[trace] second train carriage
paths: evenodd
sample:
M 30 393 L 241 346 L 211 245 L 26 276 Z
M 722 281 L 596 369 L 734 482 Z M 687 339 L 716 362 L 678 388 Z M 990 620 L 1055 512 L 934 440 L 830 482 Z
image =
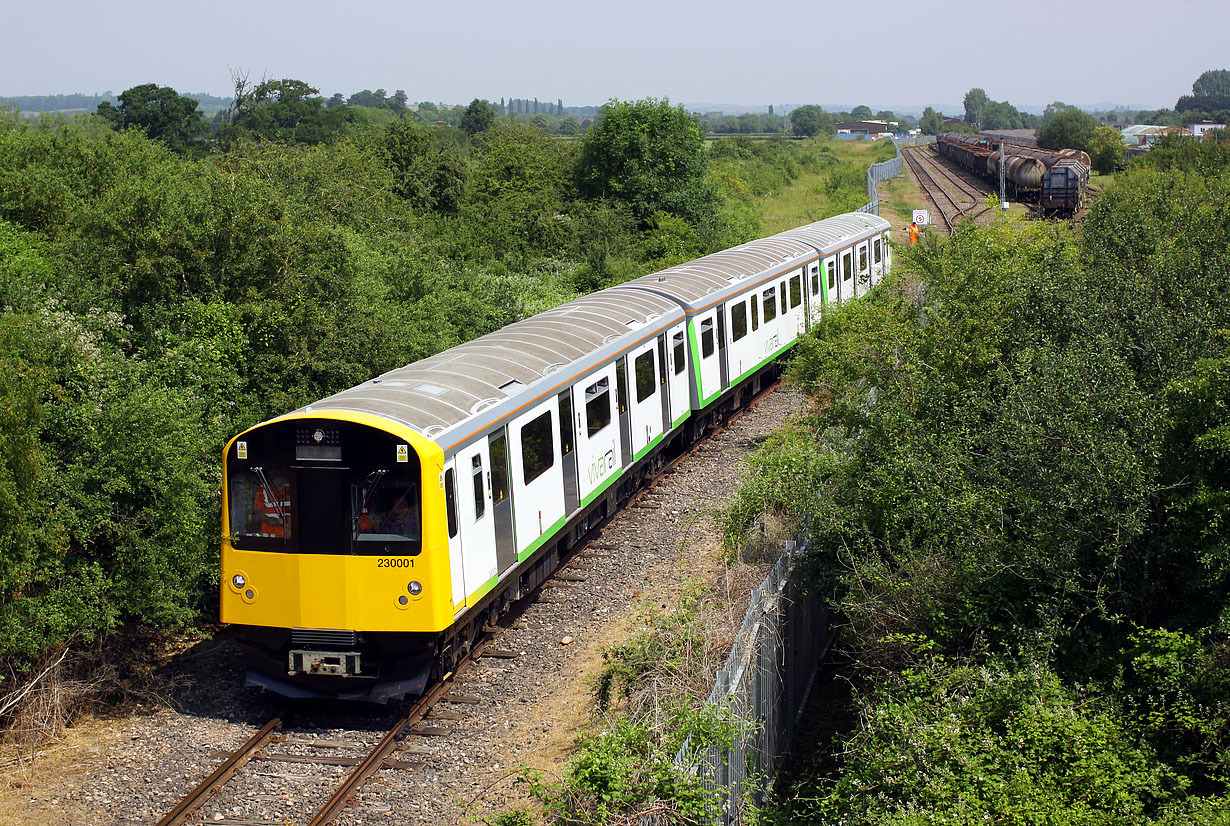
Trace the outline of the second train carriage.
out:
M 249 682 L 285 695 L 380 700 L 420 693 L 433 672 L 445 672 L 472 643 L 478 630 L 556 570 L 562 552 L 635 489 L 672 440 L 689 439 L 737 403 L 827 308 L 855 298 L 877 283 L 889 267 L 889 224 L 876 216 L 851 213 L 724 251 L 584 297 L 381 376 L 250 429 L 228 443 L 224 468 L 221 619 L 240 626 Z

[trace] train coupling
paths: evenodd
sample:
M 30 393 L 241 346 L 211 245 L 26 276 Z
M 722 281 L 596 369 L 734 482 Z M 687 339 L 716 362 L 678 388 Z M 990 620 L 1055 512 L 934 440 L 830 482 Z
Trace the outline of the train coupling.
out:
M 309 650 L 289 650 L 287 676 L 310 675 L 347 677 L 362 676 L 361 657 L 359 652 L 314 651 Z

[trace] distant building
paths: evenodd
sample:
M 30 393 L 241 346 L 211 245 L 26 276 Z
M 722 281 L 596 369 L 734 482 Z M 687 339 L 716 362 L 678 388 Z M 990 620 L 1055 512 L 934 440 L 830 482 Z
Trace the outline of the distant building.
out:
M 834 127 L 839 135 L 864 135 L 873 139 L 891 136 L 898 127 L 898 122 L 872 121 L 857 121 L 837 123 Z
M 1037 138 L 1035 129 L 1012 129 L 1008 130 L 984 130 L 979 134 L 997 138 L 1009 144 L 1013 144 L 1031 147 L 1037 147 Z
M 947 116 L 942 116 L 942 121 L 944 126 L 949 126 L 962 124 L 964 123 L 963 118 Z
M 1181 127 L 1145 125 L 1132 125 L 1124 128 L 1121 132 L 1121 137 L 1123 141 L 1129 148 L 1138 147 L 1146 148 L 1150 147 L 1167 135 L 1192 136 L 1192 132 Z
M 1193 123 L 1186 126 L 1195 136 L 1203 140 L 1208 132 L 1226 128 L 1225 124 L 1216 123 L 1206 120 L 1198 123 Z

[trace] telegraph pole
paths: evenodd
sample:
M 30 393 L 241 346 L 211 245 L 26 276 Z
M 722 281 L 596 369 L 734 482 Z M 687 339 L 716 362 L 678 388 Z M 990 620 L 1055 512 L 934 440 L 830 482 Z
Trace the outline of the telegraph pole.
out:
M 1006 200 L 1005 181 L 1005 155 L 1004 142 L 1001 138 L 999 149 L 1000 149 L 999 170 L 999 198 L 1001 209 L 1005 210 L 1009 207 Z

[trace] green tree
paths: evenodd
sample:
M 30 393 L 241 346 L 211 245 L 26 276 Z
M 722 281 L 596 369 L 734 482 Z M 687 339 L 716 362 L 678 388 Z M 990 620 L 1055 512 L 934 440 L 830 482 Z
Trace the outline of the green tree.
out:
M 1126 153 L 1126 147 L 1118 130 L 1108 126 L 1102 126 L 1095 129 L 1088 143 L 1088 149 L 1094 169 L 1100 174 L 1109 174 L 1122 166 Z
M 805 105 L 792 110 L 789 115 L 792 133 L 799 136 L 813 137 L 827 127 L 832 126 L 832 116 L 822 110 L 818 105 Z
M 853 108 L 849 113 L 852 120 L 863 120 L 871 118 L 872 114 L 872 110 L 867 105 L 860 105 Z
M 179 154 L 196 154 L 204 151 L 210 129 L 195 99 L 179 95 L 174 89 L 150 83 L 130 88 L 119 95 L 119 107 L 105 101 L 98 105 L 97 113 L 117 129 L 136 128 L 143 130 L 150 138 L 160 141 Z
M 641 221 L 647 221 L 657 210 L 696 220 L 708 214 L 713 207 L 715 195 L 705 178 L 704 133 L 682 106 L 672 106 L 668 100 L 651 98 L 634 102 L 612 101 L 603 107 L 599 119 L 583 137 L 576 168 L 576 179 L 581 193 L 592 198 L 611 198 L 626 202 Z
M 473 136 L 488 129 L 496 118 L 496 113 L 489 102 L 476 98 L 469 104 L 461 118 L 460 128 L 469 135 Z
M 387 125 L 383 137 L 383 149 L 394 175 L 394 191 L 419 209 L 454 215 L 458 211 L 464 191 L 466 178 L 466 165 L 458 152 L 441 140 L 440 130 L 426 128 L 406 118 Z
M 1192 88 L 1193 96 L 1198 98 L 1207 97 L 1230 97 L 1230 70 L 1220 69 L 1222 70 L 1209 70 L 1202 73 L 1193 84 Z
M 1087 151 L 1091 140 L 1099 123 L 1090 115 L 1077 109 L 1068 109 L 1052 116 L 1037 132 L 1038 145 L 1043 148 L 1052 149 L 1077 149 Z
M 943 118 L 931 107 L 926 107 L 920 121 L 919 126 L 923 134 L 930 135 L 934 135 L 938 134 L 944 130 Z
M 353 113 L 346 107 L 326 108 L 317 90 L 302 81 L 294 79 L 266 80 L 249 89 L 245 78 L 237 78 L 236 91 L 229 122 L 222 130 L 225 145 L 230 146 L 239 136 L 288 143 L 316 144 L 332 142 L 341 136 L 353 119 Z
M 975 87 L 969 90 L 964 97 L 964 121 L 969 124 L 982 124 L 986 107 L 991 103 L 987 94 L 983 89 Z

